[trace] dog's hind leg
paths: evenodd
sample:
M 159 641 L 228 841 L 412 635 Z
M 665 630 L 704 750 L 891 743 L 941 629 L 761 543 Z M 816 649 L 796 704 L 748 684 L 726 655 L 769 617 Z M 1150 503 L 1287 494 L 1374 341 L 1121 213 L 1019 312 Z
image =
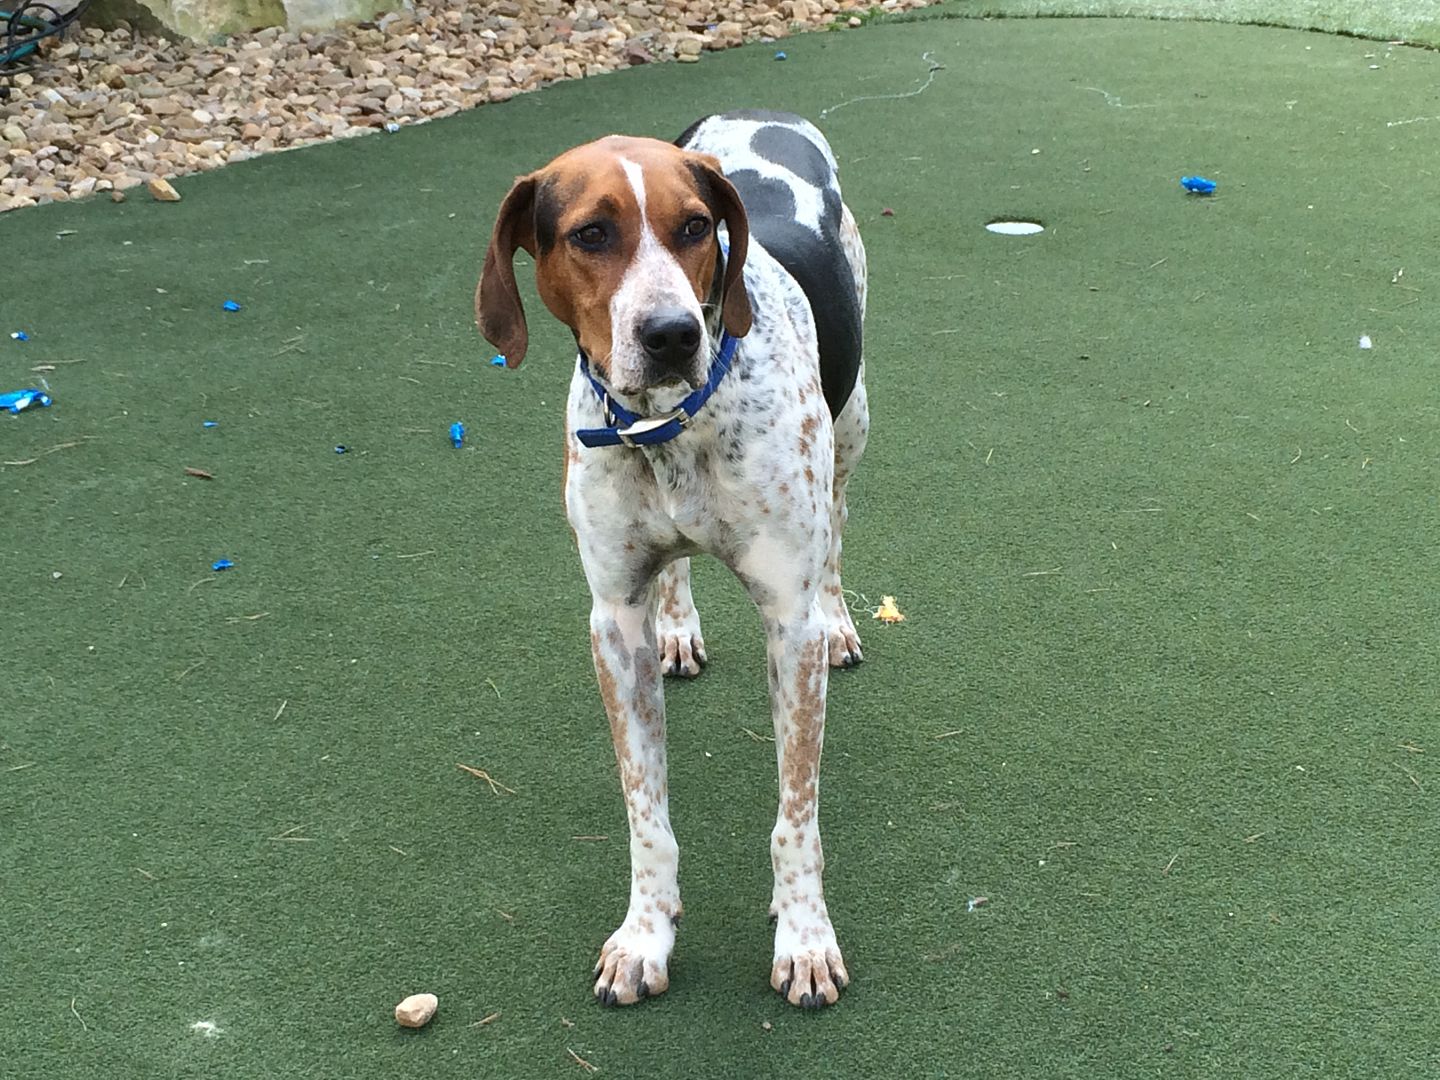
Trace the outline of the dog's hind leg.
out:
M 841 581 L 842 535 L 848 516 L 846 489 L 849 478 L 863 455 L 869 432 L 868 400 L 865 383 L 865 365 L 862 357 L 852 394 L 834 421 L 835 465 L 831 504 L 831 540 L 822 578 L 820 596 L 827 623 L 829 662 L 832 667 L 851 667 L 862 661 L 861 643 L 845 598 Z M 865 250 L 851 212 L 845 207 L 842 213 L 840 236 L 853 275 L 863 320 L 867 288 L 867 270 Z
M 831 525 L 829 549 L 822 575 L 820 598 L 827 625 L 828 659 L 831 667 L 852 667 L 862 662 L 861 642 L 845 597 L 841 579 L 842 553 L 842 533 L 848 517 L 846 489 L 850 474 L 863 452 L 869 429 L 863 362 L 856 385 L 844 408 L 836 419 L 834 432 L 836 452 L 835 469 L 830 510 Z
M 698 676 L 707 659 L 698 616 L 692 597 L 690 579 L 690 559 L 686 557 L 675 560 L 660 572 L 657 587 L 656 631 L 662 668 L 665 675 L 691 678 Z

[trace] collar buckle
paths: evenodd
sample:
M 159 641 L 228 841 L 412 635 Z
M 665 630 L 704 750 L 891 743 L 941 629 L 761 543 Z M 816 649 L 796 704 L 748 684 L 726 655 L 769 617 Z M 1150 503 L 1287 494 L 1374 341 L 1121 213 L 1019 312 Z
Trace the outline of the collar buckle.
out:
M 622 445 L 632 448 L 636 448 L 644 444 L 634 441 L 638 437 L 666 427 L 672 424 L 677 424 L 679 429 L 683 430 L 691 424 L 693 418 L 681 407 L 664 416 L 639 418 L 624 428 L 617 428 L 615 433 Z

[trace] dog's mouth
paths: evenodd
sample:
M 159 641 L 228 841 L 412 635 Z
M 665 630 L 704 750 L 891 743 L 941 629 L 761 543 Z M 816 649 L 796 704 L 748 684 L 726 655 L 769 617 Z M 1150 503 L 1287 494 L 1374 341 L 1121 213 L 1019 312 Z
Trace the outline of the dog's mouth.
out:
M 675 373 L 661 378 L 645 388 L 649 391 L 660 390 L 683 390 L 696 389 L 704 384 L 704 380 L 694 376 L 682 376 Z
M 611 369 L 610 381 L 616 392 L 628 396 L 637 396 L 659 394 L 686 393 L 704 386 L 708 375 L 708 365 L 702 364 L 702 358 L 697 355 L 681 365 L 661 364 L 649 358 L 641 358 L 638 364 L 626 365 L 628 369 L 622 372 Z
M 612 382 L 616 394 L 645 403 L 653 402 L 657 399 L 665 400 L 673 398 L 677 395 L 683 396 L 704 385 L 704 380 L 696 380 L 675 375 L 669 375 L 657 380 L 631 386 Z

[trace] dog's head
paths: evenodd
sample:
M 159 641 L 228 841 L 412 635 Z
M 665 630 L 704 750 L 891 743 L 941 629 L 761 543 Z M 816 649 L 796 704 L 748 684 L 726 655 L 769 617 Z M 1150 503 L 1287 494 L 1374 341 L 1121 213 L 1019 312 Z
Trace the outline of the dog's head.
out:
M 475 297 L 477 323 L 482 334 L 505 355 L 511 368 L 519 365 L 528 347 L 528 330 L 513 270 L 514 251 L 521 247 L 535 258 L 538 293 L 549 310 L 569 327 L 598 375 L 620 394 L 634 394 L 670 383 L 704 384 L 713 348 L 707 306 L 720 303 L 721 322 L 730 335 L 741 336 L 751 328 L 751 310 L 741 277 L 748 243 L 747 218 L 736 190 L 723 175 L 717 160 L 658 140 L 612 136 L 569 150 L 538 171 L 519 178 L 500 207 Z M 721 221 L 727 225 L 729 256 L 723 259 L 715 230 Z

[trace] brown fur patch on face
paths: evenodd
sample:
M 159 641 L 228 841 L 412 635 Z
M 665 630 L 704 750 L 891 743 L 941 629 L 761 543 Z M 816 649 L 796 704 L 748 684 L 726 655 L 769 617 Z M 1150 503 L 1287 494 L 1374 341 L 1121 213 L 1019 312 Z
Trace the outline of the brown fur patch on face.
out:
M 642 168 L 646 198 L 645 223 L 681 266 L 698 302 L 704 304 L 710 295 L 718 259 L 713 216 L 690 166 L 697 157 L 660 140 L 611 136 L 567 151 L 537 173 L 537 289 L 548 310 L 573 330 L 578 343 L 602 377 L 608 373 L 613 341 L 610 302 L 637 252 L 642 231 L 640 206 L 621 160 L 627 160 Z M 685 226 L 698 215 L 710 223 L 701 238 L 685 237 Z M 593 225 L 599 233 L 584 232 Z

